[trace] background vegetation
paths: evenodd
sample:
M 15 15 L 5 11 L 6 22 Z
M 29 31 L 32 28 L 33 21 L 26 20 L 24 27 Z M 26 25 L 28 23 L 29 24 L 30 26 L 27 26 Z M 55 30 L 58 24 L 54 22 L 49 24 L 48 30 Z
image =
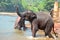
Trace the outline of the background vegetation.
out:
M 18 5 L 19 7 L 20 12 L 24 11 L 25 10 L 31 10 L 35 12 L 42 11 L 50 11 L 51 8 L 53 8 L 54 2 L 56 0 L 0 0 L 0 13 L 1 11 L 3 12 L 7 11 L 5 12 L 15 12 L 15 6 Z M 59 6 L 60 8 L 60 3 Z

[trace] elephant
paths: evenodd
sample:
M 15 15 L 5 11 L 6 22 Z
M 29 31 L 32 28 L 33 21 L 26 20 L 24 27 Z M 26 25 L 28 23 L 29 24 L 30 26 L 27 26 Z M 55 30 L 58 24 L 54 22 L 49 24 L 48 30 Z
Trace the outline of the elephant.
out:
M 36 19 L 36 17 L 35 13 L 34 13 L 30 10 L 25 11 L 21 13 L 19 11 L 18 7 L 16 5 L 16 10 L 18 17 L 16 20 L 14 27 L 15 26 L 14 28 L 16 29 L 17 27 L 20 31 L 23 26 L 24 30 L 26 29 L 24 22 L 25 21 L 24 16 L 26 13 L 29 13 L 32 15 L 33 13 L 33 16 L 34 14 Z M 53 13 L 52 15 L 53 11 L 52 9 L 50 12 L 51 17 L 53 17 Z M 32 20 L 34 17 L 31 17 L 33 18 L 28 21 L 32 22 Z M 30 14 L 26 14 L 28 15 Z M 22 23 L 21 24 L 21 22 L 22 22 Z
M 44 31 L 45 32 L 45 36 L 49 36 L 50 38 L 52 27 L 53 29 L 53 31 L 56 37 L 57 37 L 57 36 L 54 30 L 54 22 L 50 14 L 47 14 L 43 12 L 34 13 L 33 11 L 29 11 L 29 10 L 22 13 L 24 14 L 20 14 L 18 10 L 18 9 L 17 7 L 17 12 L 18 16 L 22 17 L 21 18 L 19 23 L 18 23 L 20 27 L 18 28 L 21 29 L 21 27 L 23 27 L 25 31 L 26 27 L 25 29 L 25 23 L 24 25 L 25 20 L 27 20 L 31 22 L 31 26 L 32 36 L 35 37 L 36 37 L 36 33 L 39 29 Z M 21 24 L 21 22 L 22 22 L 22 23 Z M 22 26 L 21 26 L 21 25 L 22 25 Z
M 15 30 L 17 27 L 20 31 L 23 26 L 23 30 L 25 31 L 26 30 L 25 23 L 25 15 L 26 13 L 30 14 L 34 14 L 33 11 L 29 10 L 27 10 L 21 13 L 19 11 L 17 6 L 16 8 L 16 12 L 19 17 L 18 18 L 15 23 L 15 28 L 14 26 Z M 29 16 L 29 15 L 28 14 L 28 16 Z
M 32 14 L 34 13 L 30 14 L 32 13 L 26 13 L 25 16 L 25 20 L 29 20 L 31 22 L 31 26 L 32 36 L 35 37 L 36 37 L 36 33 L 39 29 L 44 31 L 45 32 L 45 36 L 53 37 L 51 35 L 51 31 L 53 27 L 53 31 L 56 37 L 57 37 L 57 36 L 54 30 L 54 22 L 50 14 L 47 14 L 43 12 L 39 12 L 37 13 Z
M 15 26 L 14 28 L 17 29 L 21 30 L 22 26 L 24 31 L 26 28 L 24 22 L 25 22 L 24 17 L 23 15 L 25 14 L 21 13 L 20 14 L 18 7 L 16 7 L 16 13 L 18 14 L 18 18 L 16 19 Z

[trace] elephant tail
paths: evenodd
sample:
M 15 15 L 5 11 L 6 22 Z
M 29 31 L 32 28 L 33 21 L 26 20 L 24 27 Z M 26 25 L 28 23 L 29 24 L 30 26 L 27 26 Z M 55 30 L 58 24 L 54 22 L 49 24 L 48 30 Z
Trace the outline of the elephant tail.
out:
M 19 11 L 18 6 L 16 6 L 16 11 L 17 15 L 21 17 L 21 13 Z

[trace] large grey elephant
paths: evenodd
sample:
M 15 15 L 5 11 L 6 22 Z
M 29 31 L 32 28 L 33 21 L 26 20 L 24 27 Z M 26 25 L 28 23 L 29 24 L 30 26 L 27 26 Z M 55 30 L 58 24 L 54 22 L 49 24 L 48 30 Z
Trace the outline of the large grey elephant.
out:
M 17 8 L 17 14 L 23 19 L 21 20 L 20 20 L 19 24 L 20 28 L 20 30 L 23 25 L 25 31 L 25 26 L 24 22 L 25 20 L 29 20 L 31 23 L 32 36 L 35 37 L 36 36 L 36 32 L 40 29 L 40 30 L 44 30 L 45 34 L 45 36 L 49 36 L 50 38 L 52 27 L 53 29 L 53 33 L 54 31 L 55 36 L 57 36 L 54 30 L 54 22 L 50 14 L 47 14 L 43 12 L 35 13 L 31 11 L 26 11 L 22 13 L 24 14 L 20 14 L 18 10 Z M 20 26 L 21 24 L 22 26 Z M 23 23 L 24 24 L 22 24 L 22 23 Z
M 40 13 L 33 13 L 35 14 L 31 13 L 26 13 L 25 16 L 25 20 L 29 20 L 31 23 L 32 36 L 35 37 L 36 36 L 36 32 L 40 29 L 40 30 L 44 30 L 45 34 L 45 36 L 53 37 L 51 35 L 52 28 L 53 30 L 53 31 L 56 37 L 57 37 L 57 36 L 54 30 L 54 22 L 50 14 L 47 14 L 43 12 L 38 12 Z

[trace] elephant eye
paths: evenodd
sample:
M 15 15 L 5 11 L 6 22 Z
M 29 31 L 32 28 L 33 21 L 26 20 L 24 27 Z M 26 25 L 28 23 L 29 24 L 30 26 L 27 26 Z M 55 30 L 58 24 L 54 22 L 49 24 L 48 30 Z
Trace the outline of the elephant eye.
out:
M 26 15 L 23 16 L 26 17 Z

